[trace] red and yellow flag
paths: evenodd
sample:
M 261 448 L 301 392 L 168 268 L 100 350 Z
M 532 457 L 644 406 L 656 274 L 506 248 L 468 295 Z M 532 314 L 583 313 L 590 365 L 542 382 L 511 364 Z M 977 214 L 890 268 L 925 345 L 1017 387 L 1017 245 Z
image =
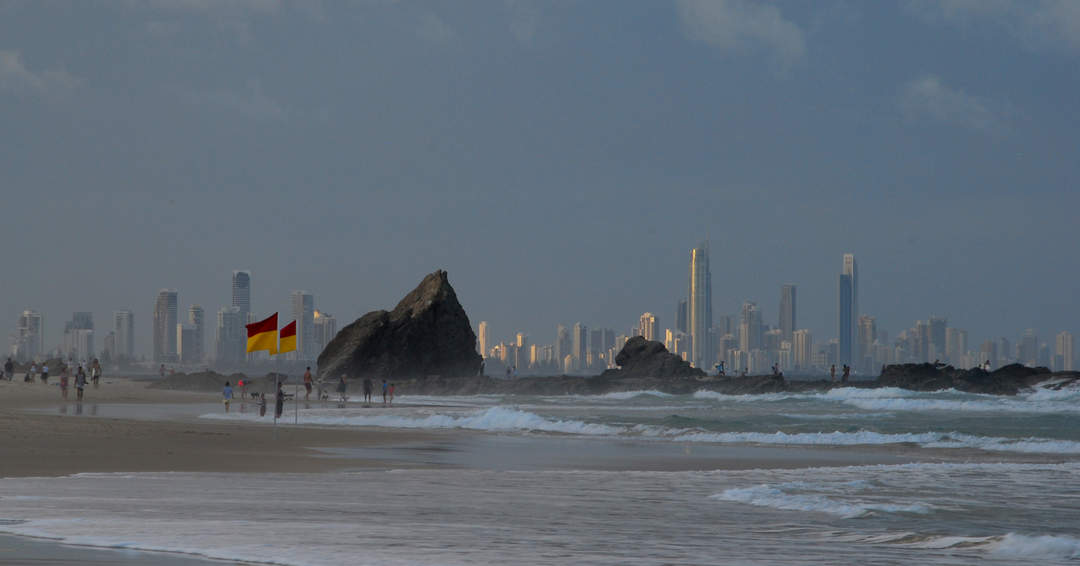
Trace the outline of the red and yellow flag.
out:
M 279 335 L 280 337 L 278 349 L 278 354 L 297 350 L 296 349 L 296 321 L 294 320 L 282 328 L 281 329 Z
M 272 355 L 277 353 L 277 320 L 278 314 L 276 313 L 264 320 L 246 325 L 247 333 L 247 352 L 261 351 L 266 350 Z

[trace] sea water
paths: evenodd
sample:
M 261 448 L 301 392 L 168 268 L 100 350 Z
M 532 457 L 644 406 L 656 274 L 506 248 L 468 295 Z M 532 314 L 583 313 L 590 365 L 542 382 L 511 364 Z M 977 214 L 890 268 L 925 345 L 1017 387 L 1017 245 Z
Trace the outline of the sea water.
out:
M 66 543 L 185 552 L 218 558 L 288 564 L 833 564 L 968 564 L 976 561 L 1004 564 L 1066 564 L 1080 561 L 1080 392 L 1042 389 L 1010 398 L 958 393 L 846 388 L 820 393 L 726 396 L 708 392 L 679 396 L 648 392 L 552 397 L 399 397 L 397 408 L 300 404 L 300 426 L 383 427 L 472 431 L 448 435 L 447 444 L 357 449 L 357 456 L 385 458 L 385 469 L 317 474 L 228 474 L 194 473 L 83 474 L 64 478 L 0 478 L 0 532 L 60 539 Z M 212 412 L 202 418 L 259 420 L 252 414 Z M 876 465 L 849 465 L 852 454 L 866 454 Z M 847 454 L 833 465 L 820 465 L 831 454 Z M 752 469 L 730 465 L 742 458 Z

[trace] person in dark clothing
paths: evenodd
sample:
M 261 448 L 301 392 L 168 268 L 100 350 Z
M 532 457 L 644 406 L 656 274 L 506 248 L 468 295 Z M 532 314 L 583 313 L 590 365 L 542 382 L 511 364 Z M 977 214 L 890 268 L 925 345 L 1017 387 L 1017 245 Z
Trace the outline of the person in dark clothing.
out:
M 373 390 L 373 381 L 369 378 L 364 378 L 363 385 L 364 403 L 371 403 Z
M 275 418 L 281 418 L 284 408 L 285 394 L 283 390 L 283 386 L 282 382 L 278 381 L 277 384 L 276 400 L 275 411 Z
M 847 364 L 843 364 L 843 371 L 841 381 L 843 383 L 847 383 L 850 375 L 850 368 Z

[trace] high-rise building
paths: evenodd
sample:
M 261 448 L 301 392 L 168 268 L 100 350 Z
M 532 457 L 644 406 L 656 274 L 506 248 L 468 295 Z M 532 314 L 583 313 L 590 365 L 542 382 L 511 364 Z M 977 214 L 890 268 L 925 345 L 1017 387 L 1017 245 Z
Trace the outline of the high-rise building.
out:
M 587 327 L 583 324 L 579 322 L 574 324 L 572 334 L 572 355 L 574 359 L 574 369 L 581 370 L 584 366 L 587 354 L 587 343 L 588 335 Z
M 967 332 L 961 329 L 952 327 L 947 327 L 945 334 L 945 356 L 948 362 L 955 366 L 960 364 L 967 352 Z
M 648 340 L 658 340 L 659 336 L 659 327 L 657 317 L 650 312 L 646 312 L 641 315 L 639 322 L 638 334 Z
M 872 372 L 874 368 L 872 345 L 876 339 L 876 321 L 874 317 L 866 315 L 860 315 L 858 322 L 857 338 L 858 344 L 857 350 L 862 356 L 857 360 L 856 367 L 859 372 L 867 373 Z
M 796 368 L 801 370 L 805 370 L 811 367 L 812 363 L 813 347 L 813 340 L 810 330 L 804 329 L 800 329 L 793 332 L 793 339 L 792 343 L 793 355 L 793 362 Z
M 201 362 L 201 354 L 197 339 L 197 330 L 193 324 L 185 323 L 180 323 L 176 325 L 176 332 L 177 342 L 175 346 L 178 361 L 185 364 L 196 364 Z
M 928 361 L 939 360 L 946 356 L 947 348 L 946 349 L 947 319 L 943 317 L 939 317 L 931 316 L 928 321 L 929 331 L 929 340 L 930 350 L 928 354 Z
M 695 367 L 705 369 L 711 368 L 715 357 L 711 351 L 713 342 L 710 336 L 712 329 L 712 291 L 708 241 L 690 250 L 687 320 L 690 342 L 690 362 Z
M 43 316 L 38 310 L 28 309 L 22 312 L 17 321 L 16 329 L 11 346 L 11 355 L 17 360 L 21 362 L 29 361 L 45 354 L 44 329 L 44 321 Z
M 779 327 L 784 341 L 793 341 L 793 332 L 797 328 L 796 311 L 796 286 L 793 284 L 782 285 L 779 316 Z
M 487 358 L 489 356 L 488 343 L 489 338 L 488 335 L 488 321 L 480 321 L 477 330 L 477 345 L 479 353 L 483 358 Z
M 215 350 L 216 361 L 220 364 L 224 363 L 233 364 L 240 363 L 245 359 L 246 343 L 246 335 L 245 322 L 238 306 L 222 307 L 217 314 L 217 320 Z
M 687 310 L 687 300 L 682 299 L 678 301 L 676 311 L 676 330 L 685 334 L 688 330 L 687 317 L 688 317 Z
M 251 275 L 250 271 L 244 270 L 234 270 L 232 277 L 232 300 L 231 305 L 240 309 L 242 319 L 245 325 L 251 321 L 251 279 Z
M 745 301 L 741 309 L 739 329 L 739 349 L 745 352 L 750 352 L 756 349 L 760 349 L 762 340 L 762 319 L 760 311 L 755 302 L 749 301 Z
M 135 336 L 134 331 L 134 316 L 132 311 L 128 310 L 118 310 L 113 313 L 114 322 L 115 344 L 115 356 L 120 358 L 133 359 L 135 350 L 134 343 Z
M 315 344 L 314 349 L 314 355 L 313 359 L 317 360 L 319 355 L 336 335 L 336 319 L 331 314 L 316 310 L 313 314 L 313 340 Z
M 153 359 L 155 363 L 167 363 L 177 361 L 177 354 L 176 350 L 177 342 L 176 330 L 178 322 L 178 291 L 174 289 L 161 289 L 155 302 L 154 313 L 154 322 L 153 337 L 154 351 Z
M 1074 371 L 1074 359 L 1073 352 L 1075 343 L 1073 335 L 1067 331 L 1062 331 L 1056 337 L 1055 359 L 1060 358 L 1060 364 L 1055 364 L 1055 370 L 1060 371 Z
M 291 293 L 292 313 L 293 317 L 296 322 L 296 338 L 297 342 L 295 356 L 299 360 L 314 360 L 321 351 L 315 351 L 313 328 L 315 307 L 313 295 L 307 291 L 297 290 Z
M 1035 330 L 1029 328 L 1024 331 L 1018 344 L 1018 362 L 1030 366 L 1034 366 L 1038 365 L 1038 342 Z
M 839 279 L 838 306 L 838 341 L 839 345 L 837 363 L 851 365 L 856 353 L 854 349 L 855 333 L 859 313 L 858 304 L 858 275 L 856 262 L 853 254 L 843 254 L 842 270 Z
M 185 349 L 182 353 L 178 351 L 178 354 L 185 363 L 201 363 L 205 358 L 205 316 L 204 309 L 199 305 L 193 305 L 189 306 L 187 325 L 191 327 L 191 336 L 189 341 L 181 341 L 184 345 Z
M 88 360 L 95 355 L 94 342 L 94 328 L 92 312 L 74 312 L 71 320 L 65 324 L 64 339 L 62 350 L 69 358 L 77 360 Z
M 555 350 L 555 357 L 559 364 L 562 364 L 563 360 L 568 356 L 572 356 L 571 348 L 572 344 L 570 333 L 566 327 L 562 325 L 557 325 L 556 339 L 554 344 Z

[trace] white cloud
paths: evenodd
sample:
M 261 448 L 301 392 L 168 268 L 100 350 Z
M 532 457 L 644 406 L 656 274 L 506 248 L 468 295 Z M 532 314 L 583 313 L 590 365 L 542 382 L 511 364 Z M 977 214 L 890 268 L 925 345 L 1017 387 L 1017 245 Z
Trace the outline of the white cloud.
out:
M 1028 48 L 1034 50 L 1051 50 L 1080 53 L 1080 0 L 912 0 L 908 5 L 910 10 L 927 21 L 953 25 L 965 30 L 971 30 L 987 27 L 1003 30 L 1018 39 Z
M 47 70 L 35 72 L 27 68 L 23 62 L 20 51 L 12 50 L 0 50 L 0 93 L 12 94 L 17 96 L 38 97 L 50 97 L 63 95 L 74 89 L 80 83 L 75 77 L 62 70 Z
M 941 122 L 956 124 L 985 133 L 1000 133 L 1005 125 L 1002 111 L 998 110 L 998 106 L 990 101 L 970 95 L 946 85 L 935 75 L 926 75 L 908 83 L 902 88 L 899 101 L 902 111 L 909 120 L 916 120 L 929 118 Z
M 805 57 L 806 48 L 803 31 L 796 24 L 784 18 L 776 6 L 744 0 L 678 0 L 677 7 L 679 21 L 687 37 L 728 51 L 743 51 L 762 48 L 771 51 L 774 60 L 785 69 L 800 61 Z

